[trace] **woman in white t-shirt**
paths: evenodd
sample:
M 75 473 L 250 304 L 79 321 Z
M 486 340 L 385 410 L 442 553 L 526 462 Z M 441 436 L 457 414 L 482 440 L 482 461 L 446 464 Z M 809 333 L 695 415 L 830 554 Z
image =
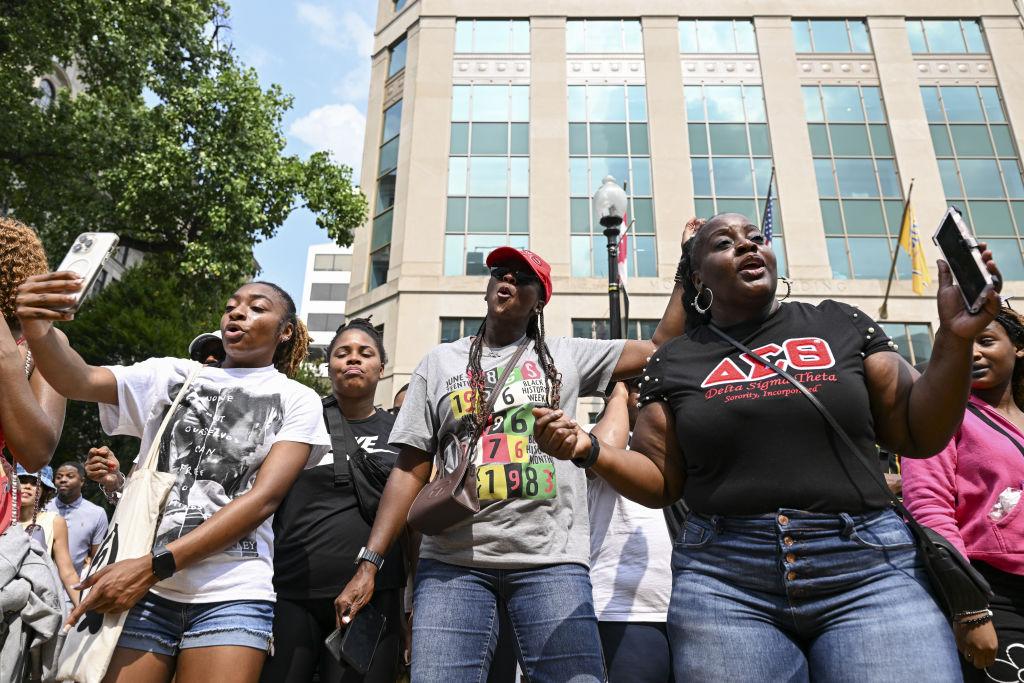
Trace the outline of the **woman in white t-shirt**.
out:
M 610 683 L 669 683 L 672 679 L 671 659 L 666 622 L 672 584 L 671 556 L 672 541 L 663 510 L 648 508 L 621 495 L 596 474 L 588 473 L 588 507 L 590 526 L 590 571 L 595 609 L 604 657 Z M 620 448 L 628 448 L 628 441 L 638 413 L 637 403 L 639 395 L 637 379 L 617 383 L 608 398 L 603 416 L 590 432 L 604 442 Z
M 174 676 L 178 683 L 206 681 L 257 681 L 272 640 L 273 602 L 273 532 L 270 518 L 305 465 L 327 451 L 330 443 L 322 418 L 321 403 L 314 391 L 288 378 L 305 358 L 309 338 L 289 295 L 271 283 L 255 282 L 241 286 L 228 301 L 220 324 L 226 357 L 219 367 L 204 366 L 184 394 L 159 442 L 158 469 L 177 475 L 164 508 L 152 555 L 116 561 L 85 579 L 79 587 L 92 589 L 68 619 L 72 625 L 85 613 L 129 613 L 105 680 L 164 683 Z M 72 320 L 73 314 L 60 309 L 72 304 L 70 294 L 81 289 L 82 282 L 74 272 L 62 272 L 32 277 L 20 288 L 17 312 L 40 371 L 68 399 L 99 402 L 102 426 L 109 433 L 140 437 L 142 454 L 148 451 L 171 404 L 198 364 L 175 358 L 155 358 L 130 366 L 97 367 L 88 365 L 51 326 L 53 321 Z

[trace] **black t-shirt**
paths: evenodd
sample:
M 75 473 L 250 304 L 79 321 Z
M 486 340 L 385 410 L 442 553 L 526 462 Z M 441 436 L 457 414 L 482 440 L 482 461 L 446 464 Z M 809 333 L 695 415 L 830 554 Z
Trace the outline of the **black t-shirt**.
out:
M 661 346 L 651 359 L 643 377 L 641 403 L 657 400 L 667 401 L 672 409 L 686 474 L 684 498 L 691 509 L 701 514 L 740 515 L 766 514 L 784 508 L 830 513 L 857 513 L 884 508 L 888 500 L 813 405 L 786 380 L 752 360 L 747 362 L 737 350 L 704 325 Z M 849 434 L 873 467 L 878 454 L 864 371 L 865 356 L 895 349 L 879 325 L 858 309 L 828 299 L 817 306 L 795 302 L 782 304 L 766 321 L 729 327 L 726 332 L 769 360 L 779 363 L 812 391 Z
M 354 559 L 369 537 L 370 527 L 360 515 L 354 490 L 348 479 L 339 488 L 334 485 L 334 454 L 328 452 L 317 465 L 303 471 L 276 512 L 274 520 L 275 548 L 275 589 L 281 596 L 299 599 L 335 597 L 355 573 Z M 399 452 L 387 442 L 396 417 L 379 409 L 374 415 L 364 421 L 348 420 L 352 433 L 365 451 L 376 454 L 393 464 Z M 383 567 L 376 579 L 376 589 L 381 590 L 405 587 L 405 573 L 400 548 L 397 542 L 385 558 Z

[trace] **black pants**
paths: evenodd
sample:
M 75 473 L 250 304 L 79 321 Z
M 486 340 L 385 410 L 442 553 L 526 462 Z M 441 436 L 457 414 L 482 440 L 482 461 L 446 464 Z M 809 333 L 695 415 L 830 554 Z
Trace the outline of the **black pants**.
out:
M 274 655 L 267 659 L 261 675 L 261 683 L 310 683 L 318 672 L 320 683 L 394 683 L 397 676 L 401 644 L 401 624 L 402 614 L 399 589 L 376 591 L 371 601 L 386 617 L 385 631 L 377 647 L 368 673 L 364 676 L 338 662 L 324 647 L 324 640 L 336 629 L 336 617 L 332 598 L 295 600 L 278 597 L 275 609 L 274 630 Z
M 671 654 L 668 639 L 666 623 L 630 622 L 612 622 L 602 621 L 598 623 L 609 683 L 669 683 L 672 679 Z
M 980 562 L 971 562 L 989 581 L 995 595 L 990 604 L 993 615 L 993 621 L 999 642 L 995 663 L 985 671 L 978 670 L 961 658 L 965 683 L 1024 680 L 1024 576 L 1006 573 Z

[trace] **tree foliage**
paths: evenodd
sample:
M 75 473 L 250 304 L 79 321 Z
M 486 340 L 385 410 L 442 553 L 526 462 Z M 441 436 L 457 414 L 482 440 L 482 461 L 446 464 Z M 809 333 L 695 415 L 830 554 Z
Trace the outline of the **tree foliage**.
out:
M 231 279 L 252 274 L 252 244 L 273 235 L 291 212 L 302 205 L 311 209 L 318 223 L 338 244 L 351 244 L 353 230 L 366 216 L 366 200 L 351 184 L 351 170 L 319 152 L 305 160 L 284 153 L 286 141 L 281 128 L 282 117 L 293 101 L 277 86 L 262 89 L 256 72 L 240 63 L 232 47 L 223 40 L 229 8 L 220 0 L 0 0 L 0 111 L 4 112 L 0 133 L 0 204 L 39 231 L 52 258 L 59 258 L 78 232 L 103 229 L 119 233 L 123 245 L 172 258 L 164 261 L 188 276 Z M 86 89 L 75 96 L 63 89 L 49 107 L 39 106 L 37 78 L 52 71 L 54 62 L 74 67 Z

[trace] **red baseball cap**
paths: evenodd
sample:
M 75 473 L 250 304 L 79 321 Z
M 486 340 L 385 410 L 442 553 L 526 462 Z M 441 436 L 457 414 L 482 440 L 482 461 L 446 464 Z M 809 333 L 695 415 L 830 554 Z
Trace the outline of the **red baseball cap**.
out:
M 544 293 L 544 304 L 548 303 L 552 295 L 552 283 L 550 275 L 550 266 L 543 258 L 531 251 L 524 249 L 518 249 L 504 245 L 491 251 L 486 260 L 486 265 L 490 267 L 514 262 L 523 264 L 538 277 L 541 283 Z

